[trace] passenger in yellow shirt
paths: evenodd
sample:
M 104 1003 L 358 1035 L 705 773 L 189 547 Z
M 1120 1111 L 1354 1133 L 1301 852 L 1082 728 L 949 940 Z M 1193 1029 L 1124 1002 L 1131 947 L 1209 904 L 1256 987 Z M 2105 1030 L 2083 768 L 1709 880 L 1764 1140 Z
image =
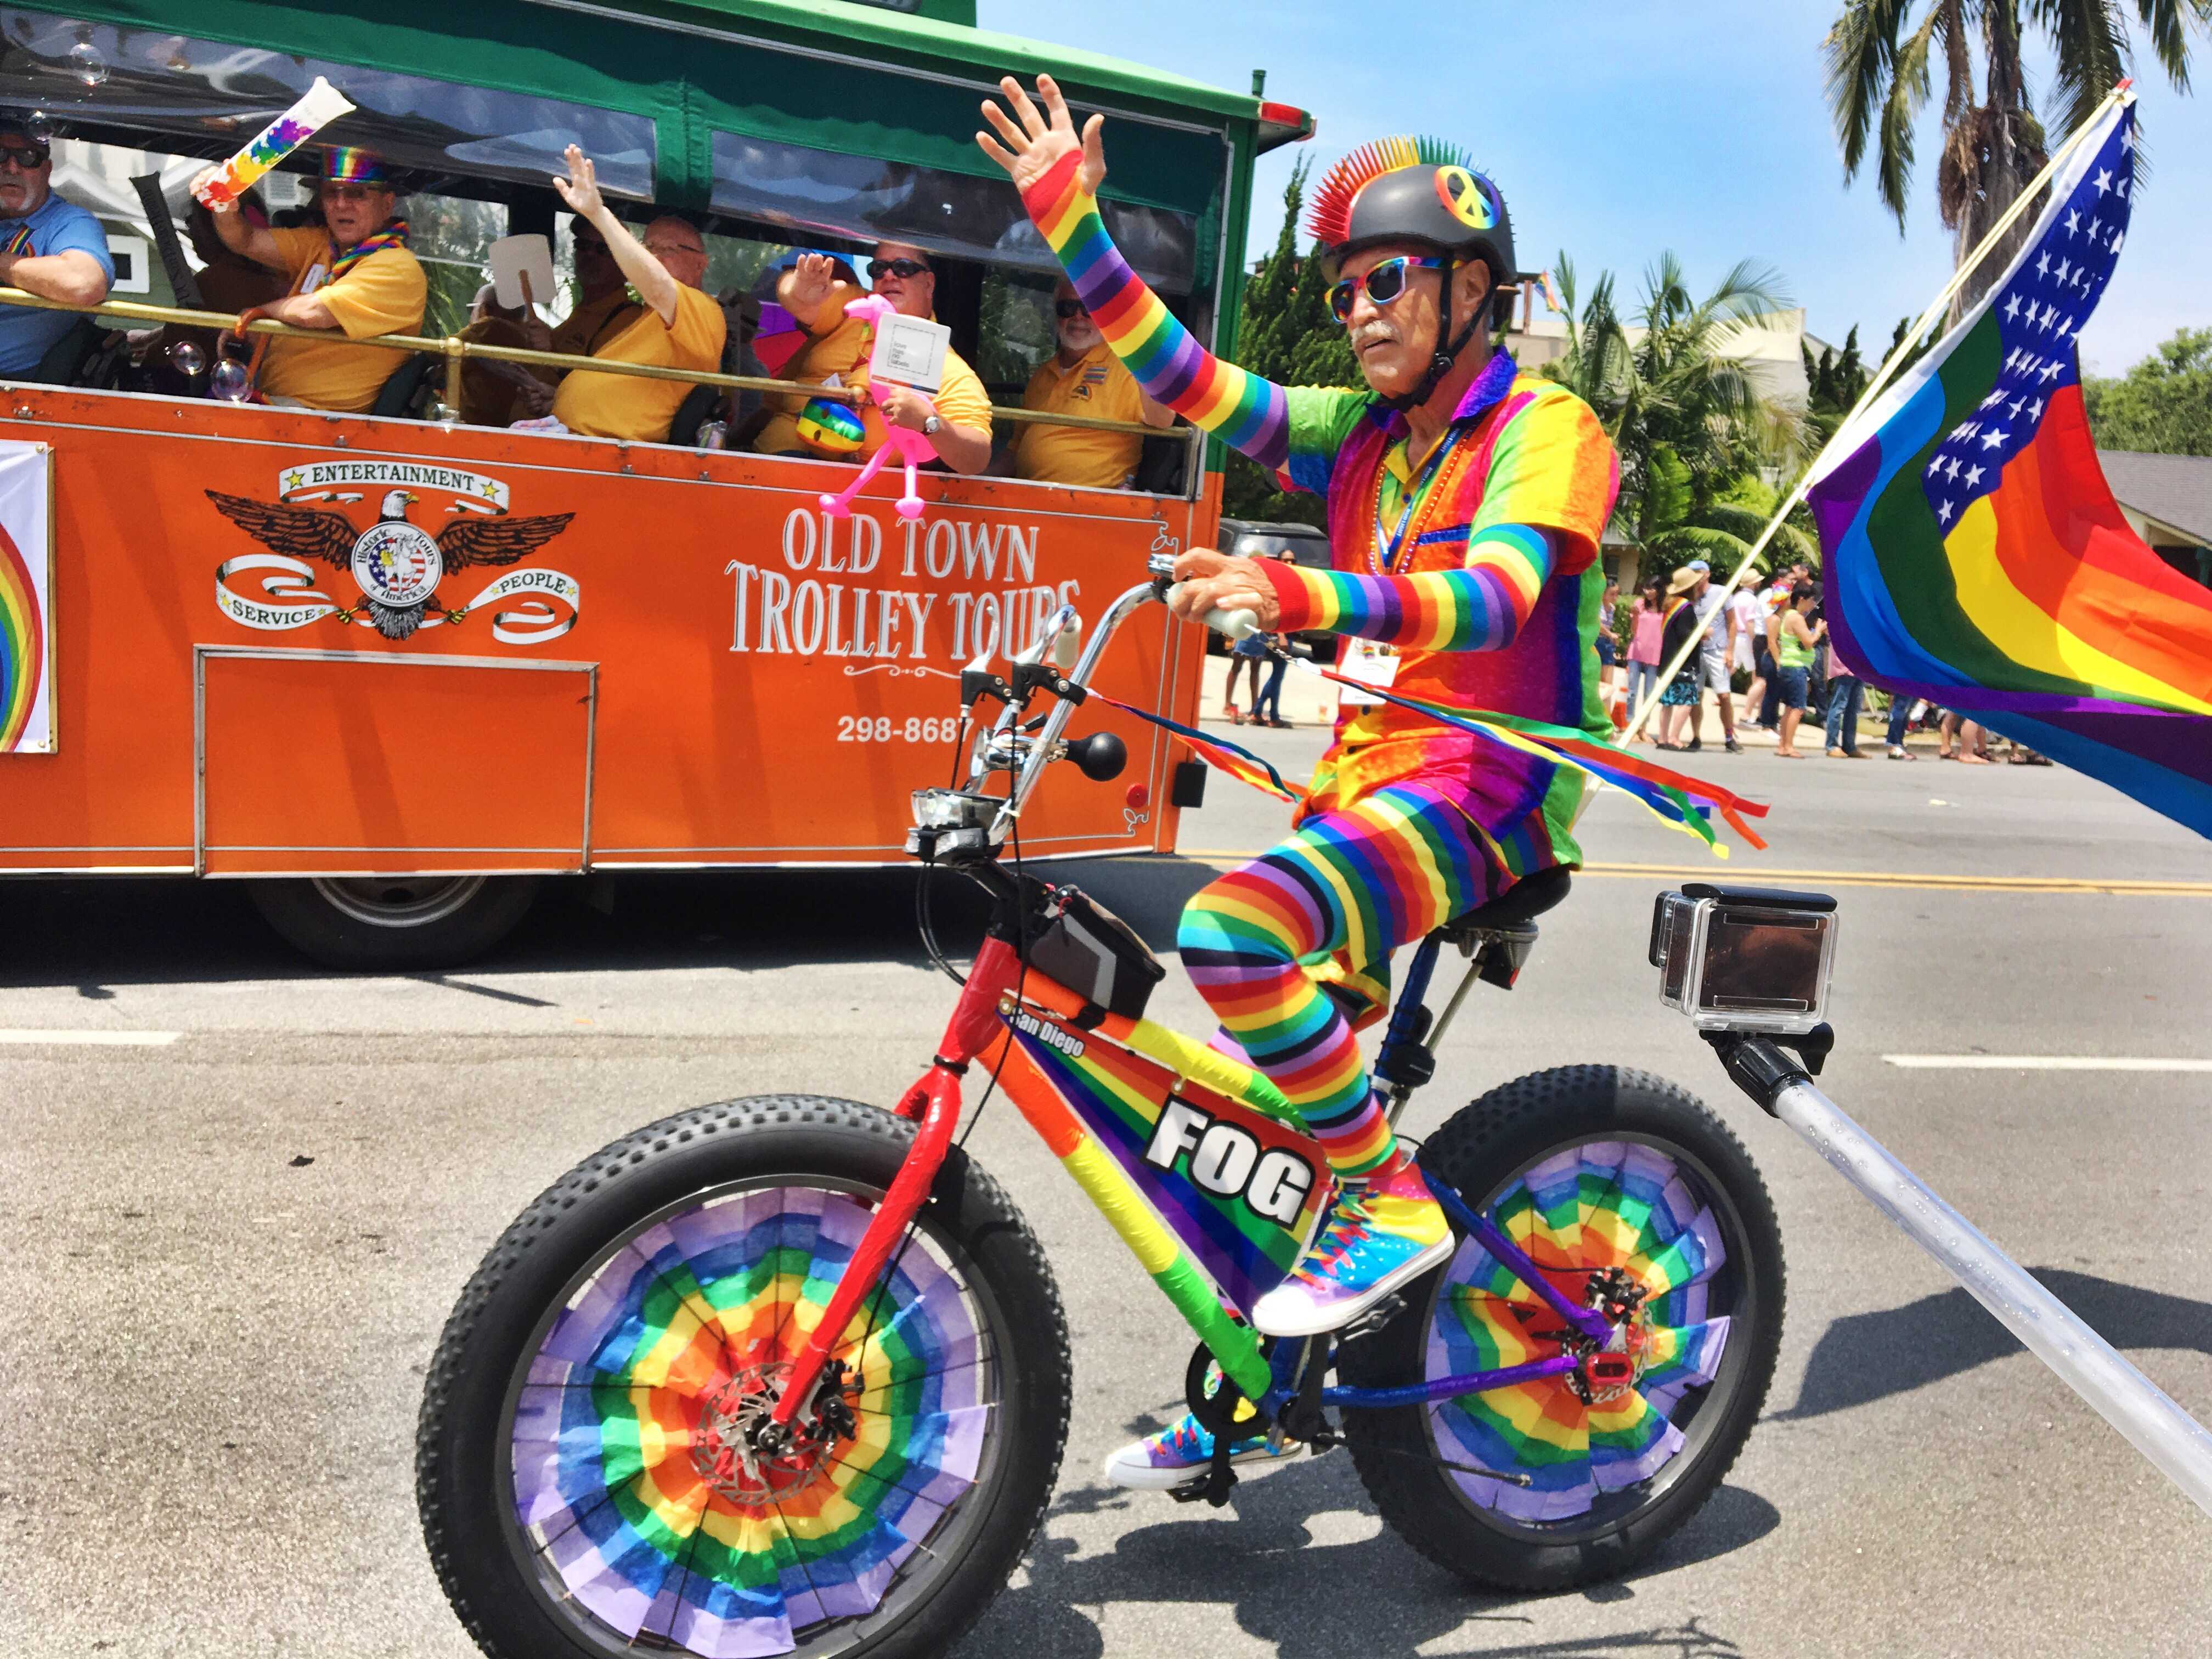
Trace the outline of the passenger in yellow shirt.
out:
M 927 434 L 937 455 L 956 473 L 981 473 L 990 462 L 990 399 L 970 366 L 948 348 L 941 389 L 933 398 L 908 387 L 885 386 L 858 410 L 865 433 L 860 447 L 838 458 L 863 460 L 884 443 L 885 421 Z M 825 253 L 800 254 L 778 282 L 776 298 L 811 338 L 785 368 L 784 378 L 867 389 L 872 331 L 843 310 L 860 292 L 836 275 L 842 262 Z M 935 276 L 923 251 L 909 244 L 878 243 L 869 271 L 873 291 L 904 316 L 933 319 Z M 802 438 L 798 418 L 807 400 L 795 394 L 773 394 L 769 401 L 775 411 L 755 445 L 763 453 L 826 453 Z
M 214 210 L 213 223 L 226 248 L 292 277 L 291 292 L 283 298 L 240 313 L 238 328 L 265 317 L 303 329 L 341 331 L 348 339 L 420 332 L 428 295 L 422 268 L 407 247 L 408 225 L 394 215 L 398 198 L 380 159 L 359 149 L 337 148 L 325 152 L 319 195 L 325 228 L 267 228 L 253 225 L 231 204 Z M 347 412 L 370 410 L 381 386 L 404 362 L 399 353 L 350 348 L 337 343 L 270 337 L 259 364 L 257 387 L 269 402 Z
M 1174 421 L 1174 412 L 1146 396 L 1110 349 L 1066 277 L 1054 284 L 1056 351 L 1031 377 L 1023 399 L 1024 409 L 1135 422 L 1164 429 Z M 1115 489 L 1128 487 L 1138 466 L 1144 440 L 1136 434 L 1042 424 L 1024 424 L 1012 445 L 1011 457 L 1016 477 L 1085 487 Z
M 726 317 L 702 288 L 708 261 L 700 231 L 684 219 L 667 215 L 650 222 L 641 242 L 608 208 L 596 183 L 594 163 L 573 144 L 564 153 L 569 177 L 552 179 L 553 187 L 579 219 L 574 230 L 577 271 L 583 300 L 559 330 L 549 331 L 533 315 L 524 321 L 525 333 L 535 348 L 573 352 L 595 359 L 712 372 L 720 368 L 726 335 Z M 665 441 L 674 416 L 695 382 L 573 370 L 562 376 L 550 404 L 551 416 L 568 431 L 583 435 L 652 442 Z

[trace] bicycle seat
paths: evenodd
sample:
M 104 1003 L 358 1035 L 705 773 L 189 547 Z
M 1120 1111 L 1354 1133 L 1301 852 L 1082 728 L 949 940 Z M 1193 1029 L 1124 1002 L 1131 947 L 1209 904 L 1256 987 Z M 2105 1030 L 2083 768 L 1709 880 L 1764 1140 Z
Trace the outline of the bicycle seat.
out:
M 1499 898 L 1458 914 L 1439 929 L 1452 942 L 1481 933 L 1516 930 L 1560 903 L 1567 896 L 1571 884 L 1571 871 L 1559 866 L 1540 870 L 1517 882 Z

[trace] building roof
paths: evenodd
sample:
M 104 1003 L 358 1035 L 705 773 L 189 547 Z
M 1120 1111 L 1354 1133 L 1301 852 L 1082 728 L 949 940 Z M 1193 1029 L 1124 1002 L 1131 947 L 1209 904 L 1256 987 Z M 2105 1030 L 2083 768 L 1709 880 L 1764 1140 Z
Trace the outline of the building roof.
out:
M 2100 450 L 2098 454 L 2106 477 L 2119 504 L 2212 546 L 2212 458 L 2107 450 Z

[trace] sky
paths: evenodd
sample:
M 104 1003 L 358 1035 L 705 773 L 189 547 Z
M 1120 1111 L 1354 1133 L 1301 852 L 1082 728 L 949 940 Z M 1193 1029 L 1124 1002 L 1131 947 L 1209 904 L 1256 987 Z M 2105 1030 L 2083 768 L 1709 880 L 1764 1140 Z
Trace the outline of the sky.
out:
M 1905 234 L 1880 203 L 1869 171 L 1847 187 L 1825 97 L 1820 47 L 1838 0 L 1459 0 L 1449 5 L 1271 0 L 978 0 L 981 27 L 1116 56 L 1241 91 L 1265 68 L 1267 96 L 1313 112 L 1316 137 L 1262 157 L 1256 173 L 1250 254 L 1266 252 L 1280 228 L 1282 192 L 1297 156 L 1311 155 L 1316 177 L 1344 151 L 1372 137 L 1413 131 L 1457 139 L 1506 195 L 1522 268 L 1550 266 L 1564 249 L 1584 285 L 1608 268 L 1632 296 L 1653 257 L 1671 247 L 1701 293 L 1742 258 L 1773 267 L 1814 335 L 1838 344 L 1855 322 L 1870 361 L 1877 361 L 1899 318 L 1923 309 L 1950 275 L 1954 249 L 1936 216 L 1934 173 L 1941 76 L 1923 125 Z M 2177 94 L 2146 52 L 2138 58 L 2139 113 L 2152 170 L 2114 280 L 2081 343 L 2085 368 L 2118 374 L 2179 328 L 2212 323 L 2212 99 Z M 2212 85 L 2212 40 L 2194 38 L 2201 79 Z

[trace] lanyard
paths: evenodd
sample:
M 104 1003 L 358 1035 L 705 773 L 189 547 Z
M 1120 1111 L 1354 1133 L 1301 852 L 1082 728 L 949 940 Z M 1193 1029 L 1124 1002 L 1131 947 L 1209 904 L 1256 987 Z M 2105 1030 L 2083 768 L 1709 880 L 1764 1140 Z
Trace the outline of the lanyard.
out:
M 1455 423 L 1432 451 L 1416 477 L 1404 487 L 1403 503 L 1395 532 L 1385 532 L 1382 507 L 1382 479 L 1388 470 L 1387 459 L 1377 474 L 1375 521 L 1375 544 L 1371 552 L 1377 574 L 1389 574 L 1397 562 L 1401 545 L 1425 488 L 1431 481 L 1443 462 L 1476 422 Z

